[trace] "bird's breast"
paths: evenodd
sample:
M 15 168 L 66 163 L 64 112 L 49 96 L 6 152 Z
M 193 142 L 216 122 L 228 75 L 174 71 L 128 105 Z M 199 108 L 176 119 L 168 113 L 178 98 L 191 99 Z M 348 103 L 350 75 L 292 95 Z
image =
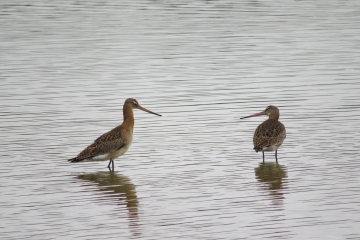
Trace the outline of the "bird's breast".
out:
M 109 158 L 111 159 L 115 159 L 126 153 L 129 148 L 131 144 L 131 142 L 129 142 L 129 143 L 125 145 L 121 148 L 118 150 L 114 152 L 109 154 Z

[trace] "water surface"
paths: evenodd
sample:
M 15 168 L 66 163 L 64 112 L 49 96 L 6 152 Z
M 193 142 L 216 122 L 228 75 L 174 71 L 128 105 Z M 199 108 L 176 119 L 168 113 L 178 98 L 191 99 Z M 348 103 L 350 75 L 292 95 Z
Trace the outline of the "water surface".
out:
M 359 137 L 360 53 L 360 3 L 353 1 L 225 1 L 103 1 L 71 2 L 38 0 L 25 4 L 19 1 L 2 1 L 0 11 L 1 34 L 0 39 L 0 123 L 2 142 L 1 193 L 1 236 L 5 239 L 360 239 Z M 159 117 L 137 110 L 133 144 L 127 153 L 115 161 L 115 172 L 108 172 L 106 161 L 71 164 L 65 160 L 73 157 L 99 136 L 122 123 L 122 103 L 129 97 L 136 98 L 143 107 L 163 115 Z M 260 153 L 253 152 L 252 137 L 255 128 L 267 118 L 261 117 L 240 120 L 240 118 L 263 110 L 270 104 L 279 107 L 282 121 L 287 130 L 287 138 L 278 153 L 278 165 L 272 152 L 267 152 L 264 164 Z

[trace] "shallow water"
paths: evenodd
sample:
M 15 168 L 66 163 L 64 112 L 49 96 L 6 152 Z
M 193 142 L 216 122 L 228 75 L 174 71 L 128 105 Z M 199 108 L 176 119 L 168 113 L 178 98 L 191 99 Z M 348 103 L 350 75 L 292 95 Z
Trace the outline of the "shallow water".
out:
M 359 135 L 360 55 L 359 35 L 360 3 L 353 1 L 243 1 L 236 3 L 229 1 L 117 1 L 93 2 L 33 1 L 30 5 L 4 1 L 0 5 L 0 71 L 0 124 L 2 140 L 1 195 L 0 201 L 1 213 L 0 232 L 3 239 L 300 239 L 360 239 Z M 107 171 L 107 162 L 93 162 L 70 164 L 66 160 L 75 156 L 99 136 L 122 122 L 122 103 L 129 97 L 136 98 L 143 107 L 163 115 L 159 117 L 137 110 L 133 144 L 127 153 L 115 161 L 115 172 Z M 241 120 L 239 118 L 262 111 L 270 104 L 280 107 L 280 120 L 287 128 L 287 138 L 278 152 L 279 164 L 275 163 L 273 152 L 266 152 L 264 164 L 260 153 L 253 152 L 252 137 L 255 127 L 267 118 L 259 117 Z

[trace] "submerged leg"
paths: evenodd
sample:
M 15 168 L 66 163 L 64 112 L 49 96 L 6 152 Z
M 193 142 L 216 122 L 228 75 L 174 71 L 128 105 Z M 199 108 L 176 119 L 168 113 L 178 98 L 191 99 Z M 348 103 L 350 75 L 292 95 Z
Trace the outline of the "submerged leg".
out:
M 275 154 L 276 162 L 278 162 L 277 154 L 277 150 L 276 148 Z
M 263 152 L 262 150 L 263 156 L 263 164 L 265 161 L 264 150 Z
M 108 167 L 110 171 L 113 170 L 114 170 L 114 163 L 113 159 L 110 159 L 108 166 Z M 112 165 L 111 169 L 110 166 L 110 165 Z

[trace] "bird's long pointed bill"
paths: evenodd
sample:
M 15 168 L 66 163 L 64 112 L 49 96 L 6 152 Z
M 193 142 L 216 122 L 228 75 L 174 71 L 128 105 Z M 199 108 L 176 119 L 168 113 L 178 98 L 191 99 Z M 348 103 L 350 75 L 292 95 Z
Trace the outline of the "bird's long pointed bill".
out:
M 140 106 L 137 108 L 139 109 L 149 113 L 159 116 L 163 116 L 162 115 L 155 113 Z
M 240 118 L 241 119 L 252 117 L 258 116 L 265 115 L 265 112 L 261 112 L 259 113 L 258 113 L 248 116 Z

